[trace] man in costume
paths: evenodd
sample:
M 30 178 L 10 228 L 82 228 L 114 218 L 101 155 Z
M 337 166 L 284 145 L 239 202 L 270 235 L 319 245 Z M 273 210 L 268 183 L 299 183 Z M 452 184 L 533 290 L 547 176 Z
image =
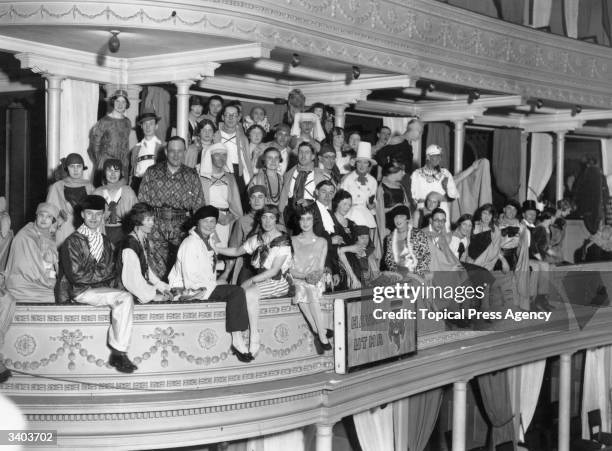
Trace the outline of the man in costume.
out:
M 111 324 L 108 335 L 108 345 L 112 351 L 108 363 L 122 373 L 131 373 L 138 368 L 130 360 L 127 355 L 133 327 L 133 299 L 130 293 L 116 289 L 115 256 L 112 244 L 108 238 L 100 232 L 102 225 L 106 202 L 101 196 L 88 195 L 81 204 L 81 213 L 84 223 L 66 239 L 60 250 L 60 263 L 58 291 L 58 302 L 73 302 L 97 306 L 107 306 L 111 308 Z
M 446 214 L 446 226 L 448 231 L 450 228 L 450 203 L 454 200 L 459 198 L 459 194 L 452 175 L 446 168 L 440 168 L 442 149 L 439 145 L 432 144 L 426 148 L 426 165 L 412 172 L 410 185 L 413 200 L 417 203 L 417 208 L 423 208 L 426 197 L 429 193 L 433 191 L 437 192 L 443 196 L 440 206 Z
M 205 200 L 200 179 L 195 169 L 183 165 L 186 149 L 185 141 L 181 138 L 176 136 L 169 139 L 166 149 L 167 161 L 155 165 L 147 170 L 140 186 L 139 201 L 149 203 L 155 210 L 155 227 L 149 237 L 151 248 L 151 260 L 150 265 L 158 277 L 164 279 L 174 263 L 179 245 L 186 234 L 184 225 L 190 214 L 205 204 Z
M 160 119 L 153 110 L 145 109 L 136 123 L 141 127 L 145 137 L 135 146 L 131 150 L 131 169 L 130 184 L 135 193 L 138 194 L 139 187 L 146 170 L 164 157 L 164 146 L 162 142 L 156 135 L 157 125 Z

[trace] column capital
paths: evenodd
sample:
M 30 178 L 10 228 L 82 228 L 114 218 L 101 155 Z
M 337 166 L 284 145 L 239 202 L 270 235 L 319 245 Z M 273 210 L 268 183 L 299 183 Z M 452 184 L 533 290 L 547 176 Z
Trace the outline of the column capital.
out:
M 455 129 L 463 128 L 465 125 L 467 121 L 466 119 L 456 119 L 452 121 L 454 123 L 455 127 Z
M 556 130 L 558 131 L 554 131 L 558 139 L 564 139 L 566 134 L 568 133 L 568 130 Z
M 189 93 L 189 89 L 196 81 L 192 79 L 187 79 L 185 80 L 180 80 L 171 82 L 177 87 L 177 89 L 179 94 L 187 94 Z

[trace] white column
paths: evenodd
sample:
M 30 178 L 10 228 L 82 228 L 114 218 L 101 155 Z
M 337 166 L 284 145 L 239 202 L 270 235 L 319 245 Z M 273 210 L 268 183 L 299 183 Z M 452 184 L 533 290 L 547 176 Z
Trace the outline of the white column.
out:
M 47 120 L 47 176 L 50 181 L 52 179 L 54 171 L 60 163 L 60 105 L 61 84 L 63 77 L 52 75 L 46 75 L 47 106 L 46 110 Z
M 527 187 L 528 183 L 527 176 L 527 148 L 529 133 L 524 131 L 521 134 L 520 161 L 520 179 L 519 200 L 522 204 L 527 198 Z
M 174 82 L 177 88 L 177 110 L 176 131 L 177 135 L 181 137 L 187 141 L 189 131 L 188 124 L 189 102 L 189 89 L 194 82 L 191 80 L 183 80 Z
M 556 131 L 556 180 L 555 187 L 556 185 L 555 194 L 556 192 L 555 200 L 562 200 L 564 193 L 564 151 L 565 137 L 566 131 Z
M 411 141 L 411 145 L 413 150 L 413 169 L 420 168 L 422 164 L 422 159 L 421 154 L 422 156 L 422 133 L 418 140 L 415 140 Z
M 337 105 L 333 105 L 335 117 L 335 126 L 338 127 L 344 128 L 345 122 L 345 109 L 350 105 L 346 104 L 341 104 Z
M 560 377 L 558 423 L 558 451 L 569 451 L 570 431 L 570 412 L 571 390 L 571 354 L 566 353 L 560 355 Z
M 138 85 L 128 85 L 126 89 L 128 95 L 128 99 L 130 104 L 130 108 L 125 112 L 126 117 L 130 119 L 133 128 L 132 129 L 129 140 L 130 149 L 137 144 L 136 126 L 136 122 L 139 114 L 140 92 L 142 91 L 142 87 Z
M 333 436 L 332 431 L 333 425 L 323 424 L 316 424 L 316 451 L 332 451 L 332 442 Z
M 467 396 L 466 391 L 467 382 L 463 381 L 453 383 L 453 415 L 452 438 L 452 451 L 465 451 L 466 441 L 466 417 L 467 413 L 466 400 Z
M 457 174 L 463 170 L 463 154 L 465 135 L 465 120 L 457 120 L 453 122 L 455 126 L 454 139 L 454 162 L 453 173 Z

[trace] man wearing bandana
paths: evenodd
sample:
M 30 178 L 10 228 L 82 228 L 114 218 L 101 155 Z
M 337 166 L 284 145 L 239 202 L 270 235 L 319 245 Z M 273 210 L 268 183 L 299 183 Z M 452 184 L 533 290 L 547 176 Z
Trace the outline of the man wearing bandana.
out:
M 446 214 L 446 225 L 448 230 L 450 225 L 450 203 L 454 200 L 459 198 L 459 194 L 452 175 L 446 168 L 440 168 L 442 149 L 439 145 L 432 144 L 426 148 L 426 165 L 414 171 L 411 176 L 411 186 L 412 198 L 418 203 L 417 208 L 423 208 L 425 200 L 428 194 L 433 191 L 438 193 L 443 196 L 440 206 Z
M 100 307 L 105 306 L 111 307 L 111 324 L 108 335 L 108 345 L 112 351 L 108 363 L 122 373 L 131 373 L 138 368 L 126 357 L 133 328 L 133 300 L 130 293 L 115 288 L 116 284 L 115 261 L 113 247 L 109 239 L 100 232 L 106 203 L 103 197 L 95 195 L 88 195 L 81 204 L 83 224 L 65 240 L 59 251 L 60 258 L 59 279 L 57 298 L 59 303 L 74 302 Z

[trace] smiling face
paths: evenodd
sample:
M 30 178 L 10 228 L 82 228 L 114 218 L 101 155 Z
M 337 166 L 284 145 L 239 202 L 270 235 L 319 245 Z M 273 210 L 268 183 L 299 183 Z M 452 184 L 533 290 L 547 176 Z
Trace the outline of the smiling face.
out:
M 468 237 L 471 235 L 472 227 L 472 221 L 470 220 L 466 220 L 459 224 L 459 225 L 457 229 L 459 233 L 462 237 Z
M 265 112 L 262 107 L 261 109 L 260 107 L 256 107 L 252 109 L 251 113 L 251 117 L 254 122 L 258 123 L 262 122 L 265 118 Z
M 331 206 L 332 200 L 335 193 L 335 187 L 328 185 L 324 185 L 316 190 L 316 199 L 329 209 Z
M 367 160 L 357 160 L 355 164 L 356 169 L 357 173 L 364 175 L 370 172 L 370 162 Z
M 135 227 L 135 230 L 145 234 L 146 235 L 150 234 L 154 226 L 154 216 L 144 216 L 143 221 L 142 219 L 142 224 Z
M 240 114 L 237 107 L 231 106 L 225 109 L 223 116 L 223 121 L 226 127 L 231 130 L 231 129 L 235 128 L 238 123 L 240 119 Z
M 127 102 L 125 98 L 121 96 L 116 98 L 113 104 L 113 108 L 116 112 L 121 114 L 125 113 L 125 112 L 127 108 Z
M 254 128 L 249 134 L 249 139 L 250 143 L 255 144 L 257 144 L 256 145 L 261 143 L 264 137 L 264 134 L 263 134 L 261 129 L 257 128 Z
M 50 228 L 54 221 L 54 219 L 52 215 L 45 211 L 41 211 L 36 215 L 36 219 L 35 223 L 36 227 L 42 230 L 47 230 Z
M 523 216 L 527 223 L 528 222 L 530 224 L 535 224 L 535 223 L 537 216 L 537 212 L 534 210 L 527 210 L 523 212 Z
M 203 106 L 199 104 L 194 104 L 190 106 L 190 111 L 196 118 L 201 116 L 203 113 Z
M 396 227 L 398 231 L 403 232 L 403 231 L 407 230 L 408 224 L 408 218 L 406 215 L 402 214 L 397 214 L 393 219 L 395 227 Z
M 326 170 L 331 171 L 334 167 L 336 163 L 336 154 L 331 152 L 327 152 L 327 153 L 319 155 L 319 158 L 323 166 Z
M 211 235 L 215 230 L 217 223 L 217 219 L 214 217 L 205 217 L 207 218 L 200 219 L 197 226 L 199 232 L 202 236 L 207 237 Z
M 311 134 L 314 128 L 314 123 L 311 121 L 301 121 L 299 125 L 302 134 L 309 135 Z
M 276 132 L 275 136 L 275 140 L 281 149 L 284 149 L 288 145 L 290 137 L 290 135 L 289 131 L 283 128 L 281 128 Z
M 441 155 L 429 155 L 428 157 L 427 155 L 426 165 L 430 168 L 432 168 L 439 167 L 441 163 Z
M 222 152 L 216 152 L 211 155 L 211 159 L 212 165 L 215 169 L 219 170 L 223 170 L 226 166 L 227 160 L 227 154 Z
M 481 213 L 481 221 L 483 224 L 490 225 L 492 221 L 493 217 L 493 216 L 490 211 L 486 210 L 483 210 Z
M 173 140 L 167 145 L 166 152 L 168 164 L 171 168 L 177 169 L 183 164 L 185 155 L 185 146 L 183 142 L 179 140 Z
M 305 213 L 300 216 L 299 223 L 302 232 L 308 232 L 312 230 L 314 221 L 313 216 L 311 213 Z
M 516 218 L 518 212 L 516 208 L 512 205 L 506 205 L 503 210 L 504 212 L 504 216 L 508 219 L 512 219 Z
M 265 233 L 266 232 L 270 232 L 276 229 L 276 215 L 272 213 L 264 213 L 261 218 L 261 226 Z
M 388 127 L 383 127 L 377 135 L 378 137 L 378 142 L 382 144 L 386 144 L 389 140 L 391 136 L 391 131 Z
M 439 207 L 440 203 L 437 197 L 431 196 L 426 198 L 425 205 L 426 209 L 430 211 L 434 210 L 434 209 Z
M 112 166 L 106 168 L 104 173 L 107 183 L 112 184 L 116 183 L 120 180 L 121 176 L 121 170 L 116 167 Z
M 84 221 L 84 224 L 91 230 L 98 230 L 99 226 L 101 225 L 104 214 L 104 210 L 95 210 L 87 209 L 83 211 L 82 210 L 81 215 Z
M 344 143 L 344 135 L 343 133 L 333 134 L 333 144 L 334 148 L 339 149 L 341 149 Z
M 223 107 L 222 103 L 218 100 L 214 99 L 209 101 L 209 112 L 212 116 L 216 117 L 222 109 Z
M 269 151 L 264 154 L 264 164 L 266 169 L 272 171 L 277 171 L 279 167 L 280 163 L 280 152 L 274 151 Z

